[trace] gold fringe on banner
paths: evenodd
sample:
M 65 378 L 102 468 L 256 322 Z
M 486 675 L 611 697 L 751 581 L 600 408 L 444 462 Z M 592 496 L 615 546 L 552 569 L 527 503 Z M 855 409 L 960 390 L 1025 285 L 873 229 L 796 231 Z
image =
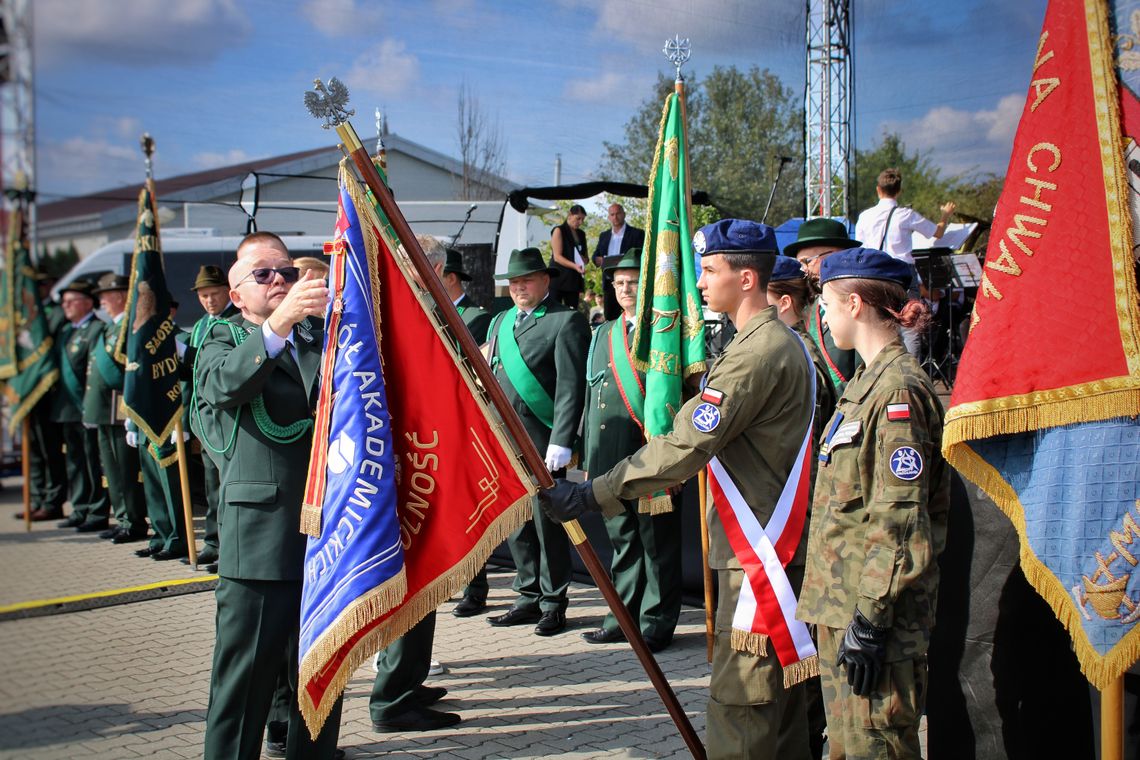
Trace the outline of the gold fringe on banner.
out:
M 673 502 L 668 493 L 641 497 L 638 501 L 638 514 L 647 514 L 651 516 L 671 513 L 674 509 Z
M 23 399 L 14 399 L 10 386 L 5 386 L 6 394 L 9 399 L 9 403 L 13 404 L 10 414 L 8 429 L 10 434 L 14 433 L 19 427 L 23 420 L 31 411 L 38 402 L 51 388 L 59 378 L 59 370 L 50 370 Z

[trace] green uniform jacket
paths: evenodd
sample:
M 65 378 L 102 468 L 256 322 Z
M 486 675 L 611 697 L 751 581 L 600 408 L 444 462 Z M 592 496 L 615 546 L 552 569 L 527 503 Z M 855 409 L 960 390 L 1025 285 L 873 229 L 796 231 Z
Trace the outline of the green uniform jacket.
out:
M 478 345 L 486 342 L 488 329 L 492 319 L 491 315 L 472 301 L 467 295 L 463 295 L 455 304 L 468 330 Z
M 675 418 L 673 432 L 651 439 L 642 449 L 593 481 L 594 494 L 607 516 L 618 513 L 621 499 L 639 498 L 690 478 L 717 455 L 762 525 L 767 524 L 799 451 L 815 401 L 811 394 L 809 371 L 814 373 L 795 334 L 777 319 L 774 306 L 751 318 L 709 370 L 706 387 L 725 394 L 716 409 L 718 421 L 706 433 L 694 425 L 694 415 L 704 403 L 699 395 L 685 403 Z M 714 569 L 740 569 L 714 507 L 707 512 L 710 536 L 709 566 Z M 802 540 L 792 564 L 803 564 L 804 544 Z
M 537 320 L 532 313 L 515 334 L 521 356 L 536 378 L 553 400 L 553 428 L 548 428 L 534 415 L 510 382 L 498 358 L 498 346 L 494 336 L 500 320 L 510 317 L 510 311 L 504 312 L 497 317 L 490 331 L 493 348 L 491 363 L 496 377 L 512 405 L 517 412 L 540 455 L 544 455 L 550 443 L 570 449 L 574 445 L 583 408 L 585 379 L 582 371 L 590 339 L 590 331 L 586 319 L 579 311 L 568 308 L 548 296 L 543 302 L 547 312 Z
M 588 357 L 586 378 L 587 383 L 583 430 L 584 455 L 583 468 L 587 473 L 603 474 L 620 461 L 635 452 L 646 443 L 642 429 L 630 415 L 618 387 L 610 359 L 611 330 L 625 328 L 626 322 L 623 316 L 598 327 L 591 343 L 591 352 Z M 637 375 L 644 387 L 645 375 L 639 371 Z
M 61 326 L 54 345 L 59 353 L 60 375 L 59 391 L 53 400 L 51 419 L 57 422 L 81 422 L 83 417 L 83 396 L 85 392 L 88 364 L 92 344 L 100 339 L 103 333 L 105 323 L 92 314 L 84 324 L 77 329 L 73 328 L 70 322 L 64 322 Z
M 806 571 L 797 613 L 802 620 L 840 630 L 848 625 L 857 606 L 873 625 L 892 628 L 887 647 L 887 660 L 912 659 L 925 653 L 933 624 L 939 573 L 936 559 L 945 546 L 949 498 L 949 470 L 941 454 L 943 409 L 926 375 L 897 339 L 884 348 L 869 366 L 860 369 L 844 390 L 832 421 L 825 428 L 826 463 L 821 460 L 815 489 Z M 836 434 L 830 432 L 837 419 Z
M 221 474 L 221 494 L 218 519 L 220 551 L 219 574 L 226 577 L 254 580 L 301 580 L 306 539 L 299 531 L 301 504 L 305 487 L 312 440 L 312 429 L 291 443 L 280 443 L 269 438 L 260 428 L 250 403 L 260 397 L 270 420 L 283 426 L 311 417 L 323 340 L 323 321 L 311 319 L 293 331 L 298 358 L 294 364 L 287 347 L 276 357 L 268 357 L 261 328 L 239 317 L 232 321 L 247 337 L 237 346 L 228 324 L 215 324 L 198 353 L 195 372 L 198 397 L 217 413 L 200 417 L 210 441 L 228 441 L 237 425 L 232 446 L 216 458 Z
M 83 398 L 83 423 L 90 425 L 111 425 L 113 413 L 112 402 L 112 391 L 117 392 L 120 398 L 124 385 L 124 367 L 115 361 L 114 352 L 120 328 L 121 321 L 113 323 L 102 323 L 102 334 L 90 342 L 85 390 Z

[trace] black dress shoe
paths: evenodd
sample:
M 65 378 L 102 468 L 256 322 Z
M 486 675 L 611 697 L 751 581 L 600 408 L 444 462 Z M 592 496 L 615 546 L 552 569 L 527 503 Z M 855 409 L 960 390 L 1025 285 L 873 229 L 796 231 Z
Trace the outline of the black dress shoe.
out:
M 56 524 L 58 528 L 77 528 L 83 524 L 85 518 L 80 513 L 73 512 L 68 518 Z
M 99 531 L 103 531 L 108 528 L 109 522 L 107 518 L 97 518 L 92 521 L 87 521 L 83 523 L 76 528 L 77 532 L 84 533 L 90 533 Z
M 449 727 L 457 724 L 462 720 L 458 714 L 443 712 L 423 707 L 416 707 L 386 719 L 373 721 L 373 727 L 375 731 L 384 733 L 395 732 L 411 732 L 436 730 Z
M 174 551 L 163 549 L 150 555 L 152 560 L 161 561 L 167 561 L 181 558 L 186 556 L 186 551 Z
M 620 629 L 610 630 L 603 628 L 598 628 L 581 634 L 581 638 L 592 644 L 605 644 L 625 641 L 625 637 Z
M 212 547 L 207 546 L 203 551 L 198 553 L 197 558 L 199 565 L 214 563 L 218 562 L 218 555 L 216 550 Z M 180 561 L 184 564 L 189 565 L 190 561 L 189 557 L 185 557 Z
M 661 638 L 648 635 L 642 635 L 645 641 L 649 650 L 653 653 L 657 653 L 664 650 L 671 644 L 672 640 L 671 638 Z
M 113 526 L 99 533 L 98 537 L 101 539 L 108 540 L 112 539 L 122 531 L 122 528 L 118 526 Z
M 457 617 L 471 617 L 484 611 L 487 607 L 486 601 L 477 599 L 470 596 L 464 596 L 459 603 L 458 602 L 453 610 L 453 614 Z
M 218 566 L 217 562 L 209 564 L 205 566 L 204 571 L 208 574 L 217 574 L 218 570 Z
M 537 635 L 544 636 L 550 636 L 558 634 L 565 630 L 566 626 L 566 620 L 564 612 L 554 611 L 543 612 L 534 630 Z
M 537 609 L 525 609 L 514 607 L 501 615 L 489 617 L 488 621 L 490 625 L 498 627 L 510 626 L 536 623 L 542 617 L 542 613 Z
M 447 689 L 443 687 L 432 687 L 420 685 L 414 689 L 414 697 L 419 707 L 428 707 L 434 704 L 443 698 L 447 693 Z
M 41 522 L 45 521 L 58 520 L 63 517 L 62 509 L 48 509 L 40 508 L 32 511 L 31 518 L 32 522 Z M 17 515 L 22 518 L 22 514 Z
M 287 740 L 283 739 L 279 741 L 267 737 L 263 749 L 263 756 L 270 758 L 285 758 L 287 755 Z
M 161 549 L 157 547 L 151 547 L 149 546 L 135 551 L 135 556 L 142 558 L 149 557 L 156 553 L 160 551 Z
M 112 543 L 117 544 L 121 544 L 134 542 L 146 539 L 148 534 L 145 532 L 134 532 L 127 530 L 122 530 L 111 539 Z

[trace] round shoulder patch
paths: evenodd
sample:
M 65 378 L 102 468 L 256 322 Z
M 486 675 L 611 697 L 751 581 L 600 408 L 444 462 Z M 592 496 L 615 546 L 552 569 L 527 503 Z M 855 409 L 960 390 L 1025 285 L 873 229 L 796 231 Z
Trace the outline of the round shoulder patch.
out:
M 692 422 L 695 428 L 704 433 L 708 433 L 715 429 L 719 424 L 721 417 L 719 409 L 712 404 L 707 402 L 700 404 L 694 408 L 692 415 Z
M 890 455 L 890 465 L 892 473 L 899 479 L 907 481 L 915 480 L 923 472 L 923 463 L 921 455 L 916 449 L 910 446 L 900 446 Z
M 699 254 L 704 254 L 706 247 L 705 237 L 702 230 L 698 230 L 693 239 L 693 249 Z

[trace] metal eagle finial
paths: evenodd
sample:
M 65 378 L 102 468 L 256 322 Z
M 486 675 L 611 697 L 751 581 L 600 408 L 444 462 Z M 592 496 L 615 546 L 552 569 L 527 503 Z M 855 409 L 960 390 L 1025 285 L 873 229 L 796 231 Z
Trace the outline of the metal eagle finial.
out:
M 682 81 L 681 67 L 689 60 L 691 51 L 689 38 L 682 39 L 678 35 L 671 39 L 666 41 L 662 51 L 665 55 L 675 67 L 677 80 Z
M 338 78 L 334 77 L 329 79 L 327 86 L 318 78 L 314 80 L 313 91 L 306 92 L 304 96 L 304 103 L 309 112 L 316 118 L 324 120 L 323 128 L 328 129 L 339 125 L 355 114 L 355 110 L 348 110 L 349 93 L 347 88 Z
M 141 149 L 144 154 L 146 162 L 146 176 L 148 180 L 152 178 L 152 158 L 155 151 L 155 141 L 149 133 L 144 133 L 140 139 L 140 145 Z

